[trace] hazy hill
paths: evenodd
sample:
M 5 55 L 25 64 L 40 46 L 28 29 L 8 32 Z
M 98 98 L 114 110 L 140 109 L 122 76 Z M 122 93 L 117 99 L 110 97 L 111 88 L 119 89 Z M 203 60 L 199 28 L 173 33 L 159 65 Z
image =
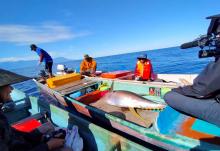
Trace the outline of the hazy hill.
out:
M 27 67 L 36 66 L 38 62 L 37 60 L 29 60 L 27 61 L 21 61 L 5 62 L 0 62 L 0 68 L 9 69 L 9 70 L 12 69 L 23 68 Z M 58 58 L 53 59 L 54 63 L 60 63 L 70 61 L 72 61 L 63 57 L 60 57 Z

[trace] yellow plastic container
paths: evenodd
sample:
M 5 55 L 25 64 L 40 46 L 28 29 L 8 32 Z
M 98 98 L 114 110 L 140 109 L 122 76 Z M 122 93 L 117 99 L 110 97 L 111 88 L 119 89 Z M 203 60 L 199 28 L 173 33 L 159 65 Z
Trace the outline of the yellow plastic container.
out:
M 56 88 L 63 85 L 70 83 L 74 81 L 76 81 L 81 79 L 81 75 L 78 73 L 70 73 L 72 74 L 61 75 L 63 76 L 58 76 L 51 78 L 47 79 L 47 84 L 49 88 Z

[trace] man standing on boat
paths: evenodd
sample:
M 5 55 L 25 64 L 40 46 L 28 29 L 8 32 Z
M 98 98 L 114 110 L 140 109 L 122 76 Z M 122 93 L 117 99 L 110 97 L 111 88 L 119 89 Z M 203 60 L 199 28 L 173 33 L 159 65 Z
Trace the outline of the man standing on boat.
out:
M 31 79 L 27 77 L 26 77 L 10 72 L 6 70 L 0 69 L 0 150 L 3 151 L 45 151 L 58 149 L 64 145 L 64 139 L 58 138 L 51 138 L 49 141 L 45 142 L 42 141 L 43 135 L 39 130 L 40 129 L 36 129 L 28 133 L 19 131 L 9 125 L 7 117 L 4 114 L 3 109 L 3 105 L 9 101 L 11 100 L 11 98 L 10 94 L 13 89 L 10 85 L 16 83 L 22 82 L 23 81 Z M 46 129 L 49 127 L 45 127 Z
M 31 44 L 30 46 L 31 50 L 36 52 L 39 56 L 40 57 L 39 62 L 39 66 L 43 61 L 45 64 L 45 69 L 48 73 L 49 74 L 49 78 L 51 78 L 53 76 L 52 73 L 52 68 L 53 62 L 52 58 L 46 51 L 41 48 L 37 47 L 35 44 Z
M 153 72 L 153 70 L 151 62 L 147 57 L 146 53 L 145 55 L 141 55 L 137 58 L 138 60 L 136 64 L 135 71 L 135 80 L 142 81 L 144 81 L 151 80 L 151 76 Z
M 82 62 L 81 61 L 80 69 L 80 73 L 83 75 L 91 76 L 95 76 L 96 69 L 97 65 L 95 60 L 93 58 L 86 54 L 85 56 L 84 54 L 84 58 Z

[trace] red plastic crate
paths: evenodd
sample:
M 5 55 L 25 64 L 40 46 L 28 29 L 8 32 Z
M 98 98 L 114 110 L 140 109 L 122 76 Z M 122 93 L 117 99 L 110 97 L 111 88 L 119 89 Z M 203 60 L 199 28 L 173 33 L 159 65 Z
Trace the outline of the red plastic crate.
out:
M 120 70 L 121 71 L 115 71 L 101 74 L 101 75 L 102 78 L 106 78 L 113 79 L 121 77 L 128 75 L 132 73 L 132 71 L 127 71 L 129 70 L 124 71 Z
M 109 92 L 108 90 L 102 91 L 97 90 L 92 92 L 77 98 L 74 99 L 77 100 L 86 104 L 89 104 L 95 102 L 105 95 L 105 94 Z
M 38 120 L 34 119 L 29 119 L 27 120 L 26 120 L 22 122 L 12 125 L 12 127 L 20 131 L 25 132 L 30 132 L 35 129 L 39 127 L 40 125 L 41 127 L 41 124 Z

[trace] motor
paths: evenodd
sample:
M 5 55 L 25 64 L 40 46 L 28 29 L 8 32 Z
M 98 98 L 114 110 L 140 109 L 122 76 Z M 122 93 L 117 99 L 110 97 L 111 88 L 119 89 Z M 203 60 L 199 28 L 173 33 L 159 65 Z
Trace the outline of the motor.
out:
M 74 72 L 73 69 L 69 68 L 66 67 L 66 65 L 60 64 L 58 64 L 57 67 L 57 75 L 64 75 L 69 73 L 73 73 Z M 76 71 L 75 70 L 75 72 L 76 72 Z

